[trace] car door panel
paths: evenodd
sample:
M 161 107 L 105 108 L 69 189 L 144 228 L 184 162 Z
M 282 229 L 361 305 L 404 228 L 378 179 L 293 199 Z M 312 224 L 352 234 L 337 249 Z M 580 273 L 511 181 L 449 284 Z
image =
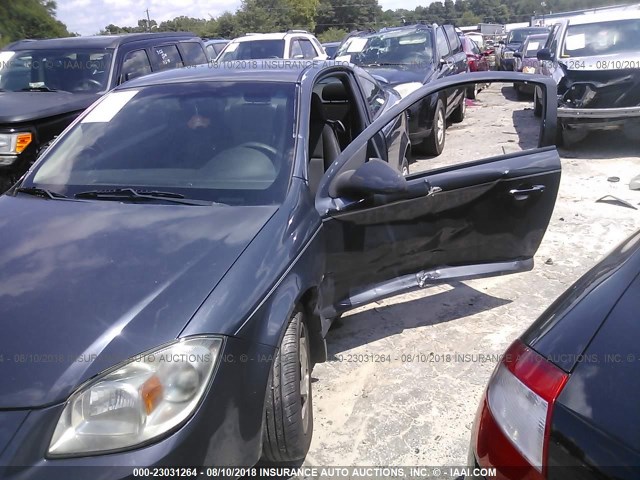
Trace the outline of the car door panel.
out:
M 324 315 L 331 315 L 359 304 L 408 289 L 422 287 L 435 282 L 528 270 L 532 268 L 532 259 L 541 242 L 552 214 L 560 182 L 561 166 L 558 153 L 549 138 L 555 127 L 555 84 L 549 79 L 535 79 L 547 91 L 545 112 L 548 116 L 542 128 L 540 148 L 452 166 L 408 176 L 406 191 L 398 196 L 376 195 L 361 199 L 336 198 L 336 190 L 332 186 L 343 173 L 353 171 L 370 159 L 369 141 L 403 109 L 425 98 L 424 91 L 436 95 L 444 89 L 460 87 L 467 77 L 489 82 L 508 77 L 506 81 L 523 78 L 524 74 L 481 73 L 435 83 L 421 88 L 385 112 L 344 150 L 325 175 L 316 196 L 316 207 L 322 215 L 326 241 L 326 270 L 321 290 L 324 305 L 332 305 L 334 310 Z
M 354 211 L 336 212 L 325 223 L 329 240 L 327 247 L 327 281 L 332 282 L 336 298 L 343 307 L 352 306 L 357 296 L 386 281 L 414 274 L 413 284 L 403 283 L 402 288 L 411 288 L 462 277 L 466 278 L 531 269 L 533 264 L 531 260 L 542 240 L 552 213 L 560 182 L 560 159 L 554 147 L 517 156 L 492 159 L 410 177 L 409 185 L 427 182 L 434 193 L 411 199 L 362 207 Z

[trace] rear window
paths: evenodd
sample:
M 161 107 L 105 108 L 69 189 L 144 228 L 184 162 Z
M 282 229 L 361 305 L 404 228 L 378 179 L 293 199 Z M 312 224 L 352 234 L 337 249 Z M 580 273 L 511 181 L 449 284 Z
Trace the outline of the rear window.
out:
M 640 44 L 640 19 L 631 19 L 581 25 L 572 25 L 568 27 L 564 43 L 564 49 L 563 54 L 570 57 L 595 56 L 627 52 L 637 52 Z
M 27 182 L 71 196 L 82 191 L 127 188 L 178 193 L 188 198 L 238 205 L 263 205 L 281 202 L 288 187 L 293 159 L 295 85 L 286 83 L 230 82 L 199 82 L 176 85 L 158 85 L 134 89 L 125 89 L 109 93 L 49 150 Z
M 256 40 L 230 43 L 224 51 L 219 61 L 245 60 L 254 59 L 283 58 L 284 56 L 285 41 L 281 39 L 276 39 L 272 40 Z

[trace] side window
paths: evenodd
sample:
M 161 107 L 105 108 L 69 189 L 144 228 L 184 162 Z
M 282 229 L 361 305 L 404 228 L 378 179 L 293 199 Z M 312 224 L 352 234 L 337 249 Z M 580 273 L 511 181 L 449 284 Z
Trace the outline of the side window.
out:
M 384 92 L 377 83 L 364 72 L 360 72 L 357 76 L 367 103 L 368 109 L 372 118 L 375 118 L 381 110 L 385 103 L 386 99 Z
M 436 35 L 436 44 L 439 58 L 443 58 L 449 56 L 449 48 L 446 36 L 444 31 L 442 27 L 438 27 Z
M 164 45 L 160 46 L 151 47 L 153 67 L 155 71 L 159 71 L 182 67 L 183 65 L 182 59 L 176 45 Z
M 207 62 L 207 58 L 203 47 L 200 43 L 194 42 L 183 42 L 179 44 L 179 45 L 185 65 L 198 65 L 203 64 Z
M 454 29 L 452 25 L 445 25 L 444 28 L 453 54 L 459 53 L 462 49 L 461 43 L 459 38 Z
M 474 54 L 478 55 L 482 53 L 481 52 L 478 46 L 475 41 L 471 40 L 467 40 L 470 42 L 471 50 Z
M 300 41 L 300 45 L 302 50 L 302 53 L 305 59 L 312 59 L 316 57 L 317 55 L 315 50 L 312 44 L 309 40 L 305 39 L 301 39 Z
M 303 55 L 302 48 L 298 39 L 294 39 L 291 41 L 291 45 L 290 50 L 291 48 L 290 58 L 303 58 Z
M 151 67 L 147 53 L 145 50 L 135 50 L 135 51 L 128 52 L 124 58 L 121 72 L 120 83 L 151 73 Z

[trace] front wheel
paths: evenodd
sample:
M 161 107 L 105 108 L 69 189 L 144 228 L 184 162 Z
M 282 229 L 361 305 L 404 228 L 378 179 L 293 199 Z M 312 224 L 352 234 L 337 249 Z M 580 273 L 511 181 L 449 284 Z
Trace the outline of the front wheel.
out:
M 533 101 L 534 107 L 534 116 L 538 117 L 542 117 L 542 104 L 538 96 L 537 91 L 537 87 L 535 87 L 534 90 L 534 97 Z
M 421 143 L 416 146 L 417 153 L 432 156 L 437 156 L 441 154 L 444 148 L 445 143 L 446 127 L 445 110 L 443 102 L 440 98 L 435 109 L 432 124 L 432 129 L 430 133 Z
M 274 463 L 287 463 L 302 459 L 306 456 L 311 442 L 313 426 L 310 349 L 308 331 L 301 311 L 296 311 L 291 319 L 274 360 L 269 387 L 267 391 L 263 436 L 263 460 Z

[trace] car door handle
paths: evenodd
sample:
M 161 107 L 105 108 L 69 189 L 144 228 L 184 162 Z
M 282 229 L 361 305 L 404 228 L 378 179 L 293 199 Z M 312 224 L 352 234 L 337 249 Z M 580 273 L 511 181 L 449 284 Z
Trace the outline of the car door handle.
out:
M 543 193 L 545 189 L 545 185 L 535 185 L 529 188 L 515 189 L 510 189 L 509 194 L 516 197 L 528 195 L 538 193 Z

